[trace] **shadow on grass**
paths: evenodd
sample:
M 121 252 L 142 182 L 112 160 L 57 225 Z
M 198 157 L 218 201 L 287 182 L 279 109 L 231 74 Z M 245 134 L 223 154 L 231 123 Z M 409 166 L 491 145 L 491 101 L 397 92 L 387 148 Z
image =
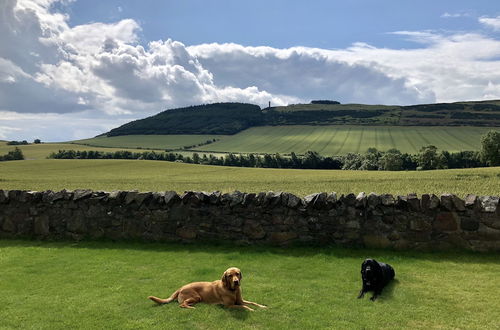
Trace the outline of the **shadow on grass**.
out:
M 400 283 L 398 279 L 394 279 L 383 289 L 382 294 L 377 298 L 382 301 L 389 300 L 391 300 L 393 297 L 394 291 L 395 289 L 399 284 Z
M 490 263 L 498 264 L 498 253 L 483 253 L 467 251 L 432 252 L 410 251 L 402 251 L 360 248 L 356 247 L 350 248 L 334 246 L 307 246 L 297 245 L 285 247 L 258 245 L 252 246 L 237 246 L 227 243 L 187 243 L 165 242 L 116 241 L 103 240 L 93 241 L 46 241 L 22 239 L 0 239 L 0 248 L 15 247 L 32 247 L 58 249 L 74 248 L 79 249 L 97 249 L 153 251 L 163 252 L 220 253 L 225 250 L 229 253 L 235 253 L 255 255 L 262 254 L 270 254 L 301 258 L 311 256 L 324 255 L 350 259 L 357 258 L 361 261 L 367 258 L 381 259 L 384 263 L 404 259 L 405 263 L 418 262 L 423 259 L 436 262 L 443 261 L 451 261 L 465 263 L 485 264 Z
M 219 305 L 220 308 L 226 311 L 227 315 L 228 314 L 235 319 L 240 320 L 246 320 L 251 312 L 251 311 L 239 309 L 228 308 L 221 305 Z

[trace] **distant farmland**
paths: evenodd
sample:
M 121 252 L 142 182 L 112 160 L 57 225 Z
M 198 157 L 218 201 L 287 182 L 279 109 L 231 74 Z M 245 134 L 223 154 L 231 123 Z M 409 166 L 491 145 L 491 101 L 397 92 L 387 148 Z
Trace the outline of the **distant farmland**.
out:
M 309 150 L 316 151 L 324 155 L 340 155 L 352 152 L 364 153 L 368 148 L 373 147 L 383 151 L 393 148 L 409 153 L 417 153 L 422 146 L 433 144 L 441 150 L 455 151 L 470 150 L 479 150 L 481 135 L 494 128 L 478 127 L 448 127 L 396 126 L 344 126 L 277 126 L 253 127 L 233 136 L 223 139 L 216 143 L 200 147 L 196 149 L 205 151 L 255 153 L 287 153 L 294 152 L 300 154 Z
M 334 125 L 322 126 L 288 125 L 286 126 L 272 126 L 254 127 L 233 135 L 133 135 L 110 137 L 101 137 L 90 139 L 74 141 L 74 143 L 100 147 L 168 149 L 181 149 L 186 146 L 194 146 L 190 149 L 203 152 L 264 153 L 278 153 L 287 154 L 291 152 L 302 154 L 309 150 L 318 152 L 324 155 L 340 155 L 352 152 L 363 153 L 369 148 L 374 147 L 381 151 L 395 148 L 408 153 L 418 153 L 421 147 L 432 144 L 440 149 L 452 152 L 467 150 L 479 150 L 481 135 L 494 128 L 488 127 L 414 126 L 398 126 Z M 197 146 L 213 139 L 217 141 L 209 144 Z
M 73 141 L 73 143 L 80 144 L 102 147 L 127 148 L 167 149 L 181 149 L 186 146 L 191 146 L 205 143 L 208 141 L 218 140 L 225 137 L 224 135 L 124 135 L 126 136 L 103 137 L 99 137 L 88 139 Z

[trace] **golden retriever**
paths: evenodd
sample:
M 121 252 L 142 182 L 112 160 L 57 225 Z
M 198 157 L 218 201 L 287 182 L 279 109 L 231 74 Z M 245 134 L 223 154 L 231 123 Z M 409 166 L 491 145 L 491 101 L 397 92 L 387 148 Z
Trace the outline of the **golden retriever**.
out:
M 232 267 L 224 272 L 221 280 L 217 280 L 212 282 L 195 282 L 187 284 L 183 286 L 172 294 L 169 298 L 163 299 L 153 296 L 147 297 L 158 304 L 166 304 L 171 302 L 176 299 L 180 302 L 180 307 L 187 308 L 194 308 L 195 303 L 203 302 L 211 304 L 220 304 L 230 308 L 239 308 L 254 311 L 245 304 L 256 306 L 263 308 L 267 307 L 254 302 L 243 300 L 241 293 L 241 283 L 242 275 L 240 269 Z

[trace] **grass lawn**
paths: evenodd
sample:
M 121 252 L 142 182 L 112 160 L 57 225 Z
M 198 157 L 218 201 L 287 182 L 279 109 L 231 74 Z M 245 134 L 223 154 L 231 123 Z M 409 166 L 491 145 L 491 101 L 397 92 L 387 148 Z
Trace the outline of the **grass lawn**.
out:
M 0 162 L 0 189 L 53 190 L 86 188 L 105 191 L 122 190 L 161 191 L 174 190 L 181 193 L 186 190 L 227 192 L 238 190 L 245 192 L 278 191 L 286 191 L 302 196 L 317 192 L 358 193 L 362 191 L 379 193 L 406 194 L 413 192 L 418 194 L 429 193 L 441 194 L 446 192 L 464 196 L 469 193 L 480 195 L 500 195 L 500 168 L 461 169 L 447 170 L 397 172 L 377 171 L 307 170 L 246 168 L 198 165 L 157 161 L 134 160 L 30 160 Z
M 500 325 L 498 314 L 500 302 L 497 296 L 500 265 L 497 255 L 481 255 L 477 254 L 398 252 L 374 250 L 352 250 L 336 248 L 278 248 L 193 245 L 94 242 L 71 243 L 63 242 L 56 243 L 10 240 L 1 240 L 0 245 L 0 329 L 69 329 L 73 328 L 96 329 L 149 329 L 153 328 L 176 329 L 244 329 L 407 328 L 411 329 L 448 328 L 467 328 L 498 329 Z M 223 271 L 232 265 L 241 268 L 243 275 L 243 297 L 267 305 L 269 309 L 259 309 L 254 312 L 226 309 L 219 306 L 199 304 L 195 310 L 180 309 L 176 303 L 155 308 L 146 297 L 150 295 L 166 297 L 182 285 L 192 281 L 209 281 L 220 279 Z M 371 293 L 363 299 L 355 299 L 361 286 L 360 263 L 368 256 L 392 264 L 396 271 L 396 278 L 375 303 L 369 300 Z

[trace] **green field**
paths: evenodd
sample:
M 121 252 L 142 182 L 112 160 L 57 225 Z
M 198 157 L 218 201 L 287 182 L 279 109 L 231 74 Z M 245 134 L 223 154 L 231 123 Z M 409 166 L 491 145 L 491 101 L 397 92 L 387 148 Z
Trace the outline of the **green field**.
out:
M 363 153 L 370 147 L 374 147 L 381 151 L 385 151 L 392 148 L 398 149 L 404 152 L 416 154 L 422 146 L 433 144 L 441 150 L 446 150 L 451 152 L 465 150 L 479 150 L 481 136 L 493 128 L 481 127 L 433 127 L 375 126 L 344 126 L 280 126 L 254 127 L 210 145 L 203 146 L 195 149 L 206 151 L 253 153 L 287 153 L 294 152 L 298 154 L 302 154 L 309 150 L 318 152 L 324 155 L 342 155 L 350 152 Z
M 21 149 L 25 158 L 29 160 L 36 159 L 43 159 L 47 158 L 50 154 L 59 150 L 69 150 L 88 151 L 92 150 L 95 151 L 112 152 L 120 150 L 128 150 L 134 152 L 141 152 L 146 151 L 141 149 L 131 149 L 120 147 L 113 148 L 107 147 L 105 148 L 101 147 L 89 146 L 66 143 L 46 143 L 40 144 L 18 145 L 19 146 L 11 145 L 7 145 L 6 142 L 0 142 L 0 155 L 4 155 L 13 150 L 17 147 Z M 165 150 L 163 150 L 157 150 L 161 152 Z
M 302 196 L 317 192 L 358 193 L 362 191 L 367 192 L 401 194 L 405 195 L 413 192 L 418 194 L 429 193 L 441 194 L 446 192 L 464 196 L 468 193 L 482 195 L 500 195 L 500 167 L 488 168 L 400 172 L 370 171 L 319 170 L 301 170 L 227 167 L 140 160 L 49 160 L 16 161 L 0 162 L 0 189 L 53 190 L 86 188 L 105 191 L 120 190 L 159 191 L 175 190 L 181 193 L 186 190 L 230 192 L 236 190 L 247 192 L 276 191 L 286 191 Z
M 160 244 L 86 242 L 57 243 L 2 240 L 0 244 L 0 267 L 1 271 L 0 292 L 0 329 L 271 329 L 445 329 L 498 329 L 500 325 L 498 315 L 500 300 L 496 297 L 500 267 L 497 255 L 490 254 L 397 252 L 370 250 L 352 250 L 336 248 L 287 248 Z M 259 309 L 253 312 L 229 309 L 214 305 L 200 304 L 194 310 L 180 309 L 177 303 L 157 307 L 146 297 L 150 295 L 165 297 L 184 284 L 193 281 L 211 281 L 220 279 L 222 272 L 230 266 L 240 267 L 243 274 L 243 298 L 267 305 L 268 309 Z M 355 299 L 361 287 L 359 270 L 362 261 L 368 256 L 391 264 L 396 269 L 396 278 L 375 302 L 369 301 L 370 293 L 363 299 Z
M 103 137 L 74 141 L 74 143 L 83 143 L 95 146 L 117 147 L 165 148 L 174 149 L 196 144 L 215 138 L 220 140 L 210 144 L 191 148 L 198 151 L 219 153 L 223 152 L 244 153 L 277 153 L 288 154 L 292 152 L 303 154 L 308 151 L 316 151 L 323 155 L 342 155 L 350 152 L 363 153 L 369 148 L 374 147 L 381 151 L 395 148 L 407 153 L 417 154 L 422 146 L 435 145 L 438 149 L 453 152 L 467 150 L 479 150 L 481 136 L 493 128 L 481 127 L 459 127 L 447 126 L 439 127 L 409 126 L 354 126 L 350 125 L 332 126 L 291 126 L 274 126 L 254 127 L 231 136 L 213 135 L 136 135 L 109 137 Z
M 102 137 L 72 141 L 72 143 L 94 146 L 105 147 L 134 148 L 165 149 L 181 149 L 185 146 L 190 146 L 204 143 L 208 140 L 216 139 L 217 140 L 223 139 L 227 136 L 221 135 L 130 135 L 126 136 Z

